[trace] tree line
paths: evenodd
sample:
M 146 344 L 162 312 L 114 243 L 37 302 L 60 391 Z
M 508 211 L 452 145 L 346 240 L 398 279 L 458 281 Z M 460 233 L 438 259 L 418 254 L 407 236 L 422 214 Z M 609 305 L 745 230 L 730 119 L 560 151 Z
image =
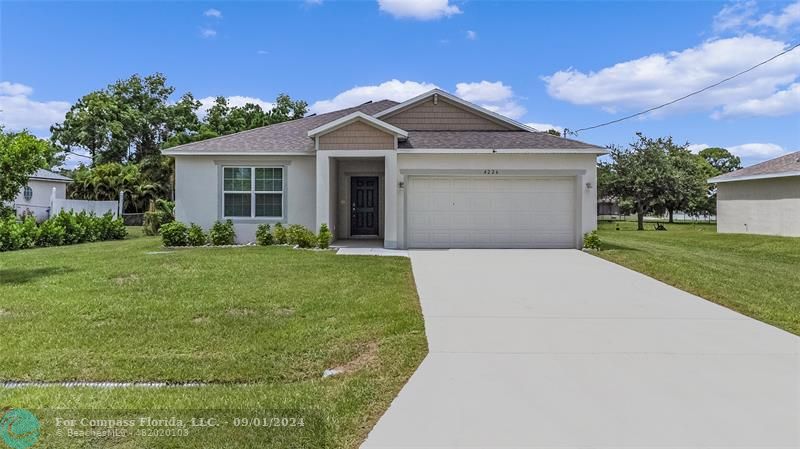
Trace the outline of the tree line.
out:
M 680 145 L 674 143 L 671 137 L 661 138 L 651 138 L 637 132 L 637 139 L 627 147 L 610 146 L 610 161 L 598 163 L 598 197 L 617 201 L 622 213 L 636 213 L 639 231 L 644 229 L 644 217 L 648 214 L 668 214 L 670 223 L 674 222 L 674 212 L 681 211 L 695 216 L 716 214 L 716 187 L 706 182 L 709 178 L 741 168 L 741 160 L 724 148 L 714 147 L 704 149 L 697 154 L 690 152 L 688 143 Z

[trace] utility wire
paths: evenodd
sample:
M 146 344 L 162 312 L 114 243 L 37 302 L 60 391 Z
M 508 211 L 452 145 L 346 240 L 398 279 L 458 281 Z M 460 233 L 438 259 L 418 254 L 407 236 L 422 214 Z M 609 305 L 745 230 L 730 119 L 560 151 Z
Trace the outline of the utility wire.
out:
M 783 51 L 747 69 L 742 71 L 713 84 L 663 104 L 617 119 L 596 125 L 575 130 L 564 129 L 565 138 L 567 133 L 575 135 L 579 132 L 593 129 L 621 122 L 665 107 L 706 91 L 749 72 L 778 58 L 800 47 L 800 42 Z

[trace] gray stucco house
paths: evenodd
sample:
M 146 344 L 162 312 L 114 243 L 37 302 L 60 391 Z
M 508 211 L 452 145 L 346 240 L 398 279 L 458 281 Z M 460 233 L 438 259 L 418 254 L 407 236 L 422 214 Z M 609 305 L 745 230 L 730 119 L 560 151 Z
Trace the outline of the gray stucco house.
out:
M 724 233 L 748 233 L 800 237 L 800 150 L 768 161 L 710 179 L 708 183 L 717 183 L 717 231 Z
M 209 228 L 215 220 L 232 219 L 239 241 L 252 241 L 259 223 L 301 224 L 315 230 L 328 223 L 337 239 L 378 239 L 387 248 L 467 248 L 488 247 L 511 248 L 579 248 L 584 234 L 596 228 L 596 158 L 607 151 L 597 146 L 547 134 L 465 101 L 437 88 L 402 103 L 385 100 L 171 148 L 163 153 L 176 159 L 176 219 Z
M 71 178 L 44 169 L 40 169 L 28 178 L 28 182 L 20 191 L 14 201 L 12 206 L 16 211 L 17 215 L 28 214 L 32 214 L 36 217 L 37 221 L 48 219 L 51 205 L 51 197 L 58 199 L 65 199 L 67 185 L 72 182 Z

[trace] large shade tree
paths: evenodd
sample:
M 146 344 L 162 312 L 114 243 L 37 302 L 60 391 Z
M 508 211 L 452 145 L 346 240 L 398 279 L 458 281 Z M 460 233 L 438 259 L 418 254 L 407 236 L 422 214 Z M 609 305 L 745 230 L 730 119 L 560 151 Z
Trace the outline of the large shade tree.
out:
M 37 138 L 26 131 L 18 132 L 7 132 L 0 126 L 0 203 L 13 201 L 23 187 L 27 184 L 29 176 L 35 173 L 37 169 L 50 168 L 57 160 L 57 151 L 48 141 Z

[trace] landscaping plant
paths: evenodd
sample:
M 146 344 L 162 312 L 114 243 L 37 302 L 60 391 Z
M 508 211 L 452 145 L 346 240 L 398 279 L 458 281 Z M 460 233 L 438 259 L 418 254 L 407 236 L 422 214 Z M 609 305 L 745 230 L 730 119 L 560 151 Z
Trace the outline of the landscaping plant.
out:
M 601 248 L 602 243 L 598 234 L 596 230 L 592 231 L 584 235 L 584 241 L 583 245 L 584 249 L 587 249 L 599 251 Z
M 235 242 L 235 232 L 232 221 L 229 219 L 224 222 L 216 221 L 212 227 L 209 234 L 209 239 L 212 245 L 218 246 L 227 245 L 233 245 Z
M 280 223 L 276 223 L 273 230 L 274 243 L 277 244 L 282 245 L 287 243 L 287 233 L 285 227 Z
M 256 232 L 256 241 L 258 245 L 263 246 L 268 246 L 274 244 L 274 237 L 271 232 L 271 229 L 269 224 L 264 223 L 259 225 Z
M 28 248 L 67 245 L 102 240 L 120 240 L 126 237 L 127 231 L 121 219 L 114 219 L 111 213 L 98 217 L 92 214 L 61 211 L 60 213 L 37 225 L 34 216 L 29 216 L 22 221 L 17 221 L 16 217 L 10 217 L 0 220 L 0 251 L 9 251 Z
M 160 231 L 159 231 L 162 238 L 162 242 L 165 247 L 175 247 L 186 246 L 189 244 L 187 227 L 183 223 L 176 221 L 161 226 Z
M 332 234 L 327 224 L 323 223 L 320 227 L 318 237 L 318 247 L 322 249 L 328 249 L 333 238 Z
M 291 225 L 287 228 L 287 242 L 291 245 L 296 245 L 301 248 L 312 248 L 317 246 L 317 238 L 313 232 L 304 226 L 297 224 Z
M 201 227 L 195 223 L 191 223 L 188 230 L 188 246 L 205 246 L 208 242 L 208 238 Z

